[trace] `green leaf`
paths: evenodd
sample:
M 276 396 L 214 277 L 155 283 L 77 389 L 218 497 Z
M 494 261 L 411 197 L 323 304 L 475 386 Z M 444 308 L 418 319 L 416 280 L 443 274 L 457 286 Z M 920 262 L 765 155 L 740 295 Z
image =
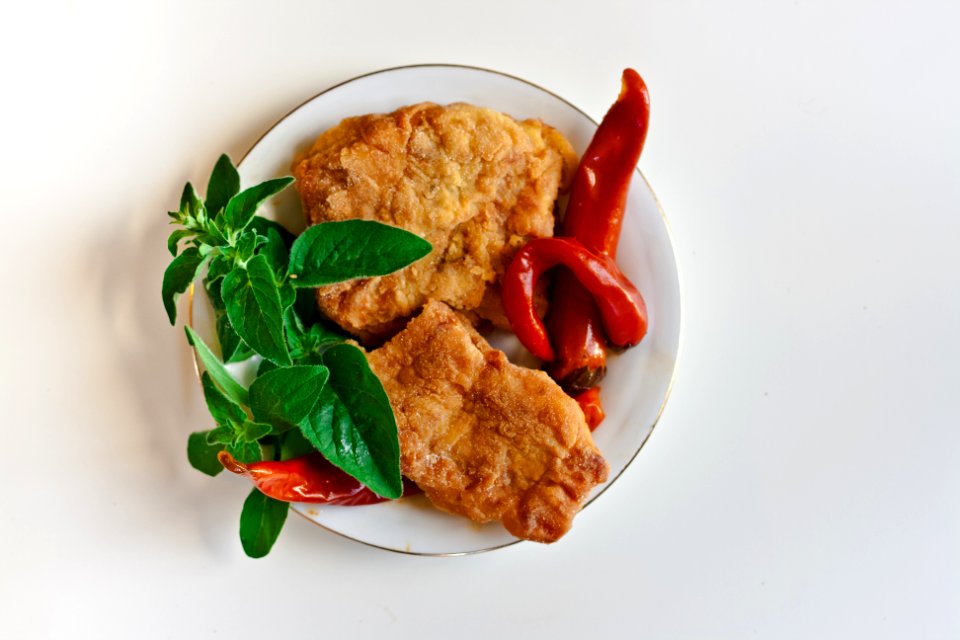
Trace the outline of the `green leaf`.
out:
M 235 331 L 245 343 L 262 356 L 281 364 L 290 364 L 291 360 L 283 335 L 283 321 L 280 295 L 275 276 L 266 259 L 258 255 L 249 260 L 245 268 L 237 267 L 224 278 L 221 291 L 229 319 Z
M 179 242 L 183 239 L 193 235 L 194 231 L 186 229 L 179 229 L 172 232 L 167 241 L 167 247 L 172 256 L 177 257 L 178 249 Z
M 399 440 L 394 415 L 387 396 L 379 380 L 372 372 L 362 351 L 350 344 L 338 344 L 324 352 L 323 360 L 331 372 L 331 377 L 315 409 L 300 427 L 306 437 L 330 462 L 358 480 L 380 496 L 393 499 L 402 496 Z
M 233 329 L 225 312 L 217 316 L 216 327 L 222 356 L 224 361 L 228 363 L 235 362 L 239 362 L 247 359 L 253 355 L 253 351 L 243 342 Z
M 220 445 L 232 445 L 236 439 L 235 436 L 235 428 L 231 425 L 225 425 L 223 426 L 219 426 L 214 429 L 207 432 L 206 438 L 206 442 L 211 445 L 219 444 Z
M 289 256 L 289 252 L 280 235 L 275 229 L 271 228 L 262 237 L 266 237 L 266 242 L 260 245 L 258 253 L 265 256 L 275 273 L 279 274 L 286 272 Z
M 188 182 L 185 184 L 180 201 L 180 213 L 195 216 L 199 211 L 202 204 L 198 195 L 192 184 Z
M 344 336 L 329 329 L 321 322 L 314 323 L 309 330 L 305 330 L 295 308 L 289 308 L 284 313 L 285 333 L 289 347 L 294 358 L 306 358 L 312 354 L 321 354 L 327 346 L 344 341 Z
M 291 233 L 282 225 L 274 221 L 258 215 L 253 218 L 248 227 L 256 231 L 259 235 L 266 236 L 271 229 L 277 232 L 288 249 L 292 244 L 296 237 Z
M 227 204 L 223 214 L 225 227 L 230 231 L 238 232 L 244 229 L 250 222 L 254 216 L 257 209 L 263 201 L 280 192 L 293 182 L 292 176 L 267 181 L 247 189 L 232 197 Z
M 233 427 L 241 425 L 247 420 L 247 415 L 241 406 L 225 395 L 214 383 L 209 371 L 205 371 L 202 375 L 201 380 L 205 399 L 209 412 L 218 425 Z
M 223 153 L 216 163 L 210 177 L 207 188 L 205 205 L 206 209 L 212 217 L 216 217 L 221 210 L 226 206 L 229 200 L 240 191 L 240 178 L 236 169 L 228 156 Z
M 213 288 L 215 284 L 217 288 L 217 295 L 219 299 L 219 285 L 216 281 L 226 276 L 233 269 L 233 261 L 225 255 L 218 253 L 211 260 L 208 269 L 206 280 L 208 284 L 208 294 Z
M 226 451 L 237 460 L 246 464 L 249 464 L 263 460 L 263 453 L 260 444 L 256 442 L 251 442 L 235 441 L 226 446 Z
M 271 433 L 273 429 L 271 425 L 247 420 L 240 425 L 237 431 L 237 440 L 246 443 L 256 442 L 261 438 Z
M 162 290 L 163 302 L 171 324 L 175 324 L 177 313 L 176 302 L 180 295 L 185 292 L 196 277 L 205 260 L 195 247 L 190 247 L 174 259 L 166 269 L 163 277 Z
M 310 365 L 297 365 L 278 368 L 267 372 L 255 379 L 250 388 L 250 407 L 256 420 L 270 424 L 280 430 L 286 430 L 302 421 L 313 409 L 329 376 L 328 370 L 324 366 Z
M 300 429 L 292 429 L 281 435 L 280 460 L 287 460 L 303 456 L 316 451 L 315 447 L 306 439 Z
M 288 503 L 276 500 L 265 495 L 257 489 L 253 489 L 244 503 L 240 519 L 240 538 L 243 549 L 248 556 L 254 558 L 259 558 L 267 555 L 277 539 L 286 519 L 289 508 Z
M 248 404 L 248 391 L 234 379 L 225 368 L 223 364 L 213 353 L 194 330 L 186 325 L 185 330 L 188 341 L 195 349 L 198 357 L 206 370 L 227 396 L 237 403 L 243 405 Z
M 216 221 L 208 219 L 204 213 L 203 233 L 198 234 L 198 238 L 204 242 L 213 246 L 230 246 L 226 236 Z
M 285 310 L 293 306 L 296 300 L 297 290 L 292 284 L 291 280 L 286 280 L 279 286 L 279 290 L 281 301 L 281 307 Z
M 208 431 L 192 432 L 188 438 L 187 449 L 187 454 L 188 460 L 192 467 L 210 476 L 215 476 L 221 472 L 223 468 L 217 458 L 217 454 L 222 450 L 222 446 L 212 445 L 207 442 Z
M 294 308 L 290 307 L 284 311 L 284 323 L 285 335 L 288 347 L 293 357 L 302 357 L 305 353 L 303 340 L 304 334 L 303 326 Z
M 300 289 L 296 289 L 297 295 L 294 306 L 301 321 L 307 326 L 323 321 L 324 317 L 320 311 L 317 302 L 316 291 L 313 289 L 304 288 Z
M 304 339 L 304 343 L 310 351 L 318 352 L 320 346 L 342 342 L 345 340 L 345 336 L 331 330 L 322 323 L 316 323 L 308 330 Z
M 225 308 L 221 295 L 222 278 L 214 281 L 204 281 L 207 296 L 215 312 L 218 316 L 223 315 Z M 221 355 L 223 355 L 223 351 L 221 351 Z
M 254 231 L 245 231 L 240 236 L 237 242 L 235 250 L 236 254 L 236 259 L 241 263 L 245 263 L 254 255 L 260 236 Z
M 259 364 L 257 370 L 257 375 L 258 377 L 268 372 L 280 368 L 276 364 L 271 361 L 263 359 Z
M 386 275 L 406 266 L 430 253 L 432 247 L 429 242 L 405 230 L 373 221 L 359 220 L 342 221 L 321 223 L 308 228 L 293 244 L 290 254 L 290 273 L 295 277 L 294 284 L 298 287 L 314 287 L 357 278 Z

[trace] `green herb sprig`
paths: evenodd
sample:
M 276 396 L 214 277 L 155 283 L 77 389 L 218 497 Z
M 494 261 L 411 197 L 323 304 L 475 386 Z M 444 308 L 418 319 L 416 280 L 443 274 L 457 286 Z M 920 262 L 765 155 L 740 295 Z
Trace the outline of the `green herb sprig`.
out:
M 318 450 L 329 461 L 383 497 L 396 498 L 402 494 L 397 428 L 389 401 L 378 378 L 370 371 L 363 351 L 345 341 L 345 336 L 320 318 L 311 288 L 361 277 L 385 276 L 431 253 L 430 243 L 404 230 L 376 222 L 357 220 L 317 224 L 295 238 L 279 224 L 255 214 L 260 205 L 293 183 L 289 177 L 270 180 L 241 191 L 239 173 L 227 155 L 222 155 L 214 166 L 203 201 L 189 182 L 181 195 L 179 210 L 168 214 L 179 228 L 167 240 L 173 259 L 163 275 L 162 299 L 171 324 L 176 322 L 178 298 L 199 278 L 215 310 L 220 356 L 188 325 L 185 333 L 204 369 L 201 380 L 205 400 L 216 427 L 190 434 L 186 447 L 191 466 L 213 477 L 223 470 L 216 456 L 223 449 L 245 464 L 267 459 L 284 460 Z M 288 505 L 253 490 L 242 508 L 240 528 L 241 545 L 250 557 L 263 557 L 273 546 L 286 518 Z M 246 388 L 231 375 L 223 363 L 242 361 L 257 354 L 262 358 L 256 379 Z

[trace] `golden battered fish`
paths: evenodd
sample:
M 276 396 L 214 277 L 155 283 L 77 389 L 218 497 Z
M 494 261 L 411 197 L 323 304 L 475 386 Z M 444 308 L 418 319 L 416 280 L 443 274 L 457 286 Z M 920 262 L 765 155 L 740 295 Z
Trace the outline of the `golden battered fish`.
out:
M 498 280 L 513 254 L 531 238 L 551 236 L 554 228 L 553 207 L 559 191 L 567 186 L 577 160 L 570 144 L 559 132 L 537 120 L 518 121 L 496 111 L 464 104 L 444 106 L 426 103 L 405 107 L 389 114 L 354 117 L 323 133 L 308 151 L 297 158 L 292 169 L 309 224 L 355 218 L 381 221 L 423 236 L 433 244 L 432 254 L 395 274 L 323 287 L 318 290 L 319 306 L 330 319 L 363 340 L 377 340 L 397 330 L 429 300 L 441 300 L 456 309 L 506 328 L 506 321 L 500 306 Z
M 369 365 L 383 383 L 398 422 L 402 472 L 421 487 L 436 507 L 481 522 L 498 520 L 516 537 L 543 542 L 553 542 L 566 533 L 590 490 L 607 479 L 608 466 L 593 441 L 581 409 L 546 373 L 512 365 L 501 351 L 495 350 L 460 316 L 443 303 L 431 302 L 401 333 L 368 355 Z

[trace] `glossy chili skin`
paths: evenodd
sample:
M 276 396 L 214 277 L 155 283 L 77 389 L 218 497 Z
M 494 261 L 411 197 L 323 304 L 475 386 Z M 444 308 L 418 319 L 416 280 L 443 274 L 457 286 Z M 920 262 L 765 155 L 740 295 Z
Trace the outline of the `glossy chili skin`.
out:
M 627 348 L 640 341 L 646 332 L 646 308 L 642 296 L 621 271 L 611 257 L 595 255 L 574 238 L 538 238 L 529 242 L 516 254 L 505 272 L 502 282 L 502 301 L 504 310 L 514 332 L 522 344 L 537 357 L 546 361 L 554 360 L 555 355 L 544 324 L 536 312 L 534 299 L 537 282 L 547 270 L 559 265 L 564 266 L 591 296 L 599 312 L 604 332 L 612 344 Z
M 621 92 L 617 100 L 604 117 L 581 160 L 574 179 L 563 223 L 563 235 L 577 238 L 585 246 L 596 253 L 615 257 L 624 215 L 627 193 L 643 148 L 648 128 L 650 108 L 649 93 L 643 80 L 635 70 L 627 69 L 623 72 Z
M 583 412 L 589 428 L 591 432 L 604 420 L 605 416 L 600 396 L 600 387 L 595 386 L 572 397 L 580 406 Z
M 632 68 L 623 71 L 621 95 L 605 116 L 582 158 L 575 176 L 562 228 L 562 235 L 576 238 L 595 253 L 612 257 L 616 255 L 629 186 L 645 141 L 649 120 L 649 93 L 641 77 Z M 604 336 L 600 328 L 600 316 L 592 301 L 570 274 L 560 273 L 556 278 L 547 325 L 557 357 L 548 367 L 549 374 L 569 391 L 580 391 L 595 385 L 605 374 L 606 357 Z
M 389 500 L 379 496 L 358 481 L 330 463 L 319 452 L 284 461 L 265 461 L 247 464 L 239 462 L 224 450 L 218 454 L 218 458 L 226 470 L 249 478 L 262 493 L 277 500 L 288 502 L 300 502 L 355 506 L 378 503 Z M 418 491 L 415 485 L 404 479 L 404 495 Z
M 560 272 L 555 275 L 549 313 L 546 319 L 547 332 L 552 339 L 555 357 L 546 367 L 547 373 L 569 393 L 577 393 L 595 386 L 603 379 L 606 373 L 606 354 L 607 342 L 602 332 L 600 314 L 591 296 L 570 273 Z

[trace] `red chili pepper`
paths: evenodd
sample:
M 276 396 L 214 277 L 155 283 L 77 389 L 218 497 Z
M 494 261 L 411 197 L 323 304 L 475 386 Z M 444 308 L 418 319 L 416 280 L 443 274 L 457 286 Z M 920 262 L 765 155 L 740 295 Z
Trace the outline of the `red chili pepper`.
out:
M 388 499 L 379 496 L 358 481 L 330 463 L 318 453 L 314 453 L 284 461 L 267 461 L 245 464 L 238 461 L 225 451 L 218 453 L 219 462 L 229 471 L 249 478 L 259 490 L 269 497 L 288 502 L 304 502 L 354 506 L 378 503 Z M 404 496 L 420 490 L 414 484 L 404 479 Z
M 563 224 L 564 235 L 575 237 L 594 252 L 615 256 L 624 214 L 626 198 L 647 133 L 650 108 L 649 93 L 643 80 L 637 72 L 628 68 L 623 72 L 621 93 L 602 121 L 581 160 L 573 184 Z
M 606 372 L 606 350 L 607 342 L 602 332 L 599 312 L 590 295 L 570 273 L 562 272 L 556 275 L 553 286 L 555 294 L 551 300 L 546 322 L 548 335 L 552 337 L 556 358 L 546 366 L 549 375 L 571 394 L 593 387 L 602 380 Z
M 575 176 L 563 224 L 563 235 L 577 238 L 589 250 L 602 255 L 615 256 L 624 214 L 628 189 L 643 147 L 648 127 L 650 103 L 647 88 L 638 73 L 631 68 L 623 72 L 621 93 L 602 121 L 581 161 Z M 566 388 L 574 390 L 586 389 L 603 378 L 606 362 L 605 344 L 597 311 L 580 285 L 569 274 L 560 273 L 554 285 L 557 294 L 551 302 L 548 326 L 557 358 L 549 367 L 550 374 Z
M 613 344 L 623 347 L 635 345 L 646 333 L 646 308 L 641 295 L 615 264 L 611 257 L 594 255 L 573 238 L 537 238 L 526 244 L 514 257 L 504 275 L 502 285 L 502 299 L 504 310 L 513 330 L 523 345 L 537 357 L 546 361 L 554 360 L 554 353 L 543 322 L 536 313 L 534 295 L 537 282 L 544 272 L 557 265 L 566 266 L 581 285 L 591 294 L 600 314 L 605 334 Z
M 580 406 L 584 414 L 589 428 L 591 432 L 604 420 L 605 416 L 599 393 L 601 387 L 593 387 L 572 397 Z

